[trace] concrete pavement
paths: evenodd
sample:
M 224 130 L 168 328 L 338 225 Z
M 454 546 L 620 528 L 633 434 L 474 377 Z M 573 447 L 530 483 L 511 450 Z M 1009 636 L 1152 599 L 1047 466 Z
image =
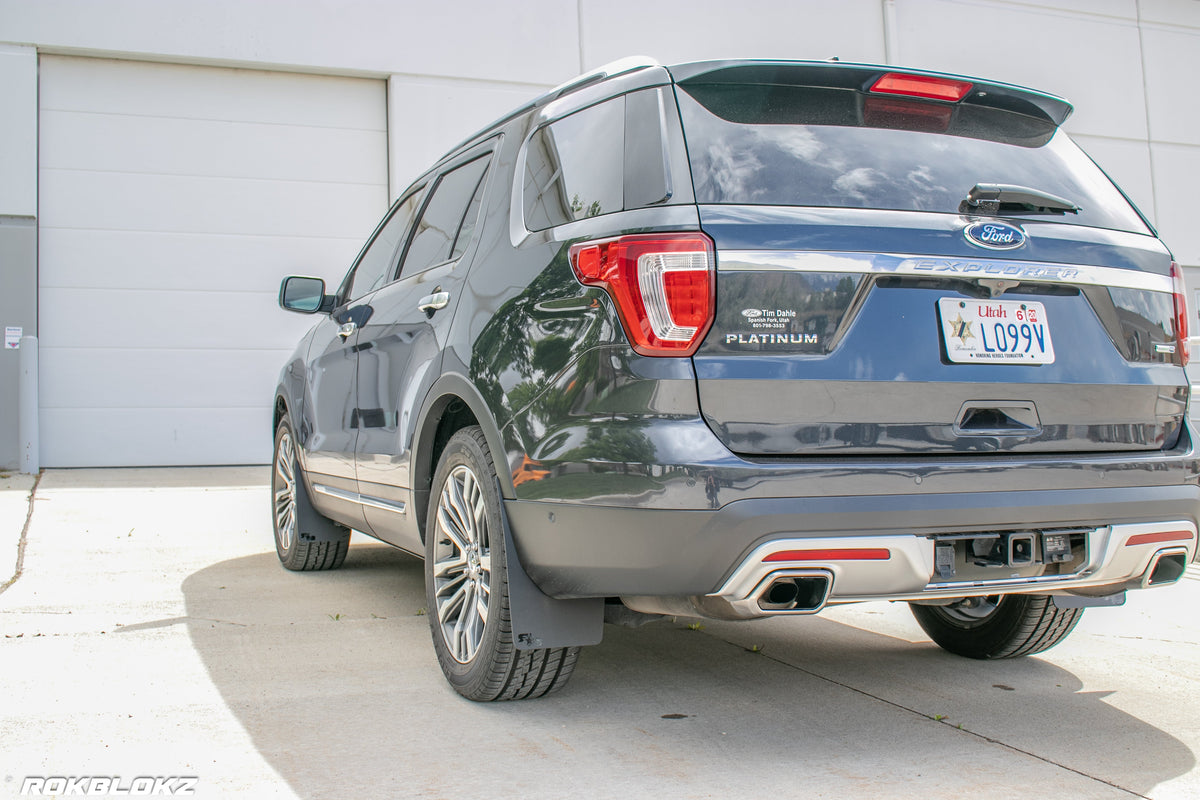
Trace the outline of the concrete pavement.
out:
M 21 575 L 0 597 L 0 797 L 17 796 L 26 776 L 196 776 L 199 797 L 630 798 L 830 797 L 848 798 L 1183 798 L 1200 796 L 1200 620 L 1200 574 L 1194 565 L 1179 586 L 1131 594 L 1124 608 L 1089 610 L 1071 639 L 1040 657 L 985 664 L 948 656 L 928 642 L 903 605 L 865 604 L 810 617 L 737 624 L 660 622 L 635 630 L 607 627 L 603 644 L 586 650 L 572 682 L 557 696 L 523 703 L 479 705 L 462 700 L 443 683 L 430 645 L 420 561 L 358 536 L 342 571 L 318 574 L 289 574 L 278 565 L 271 542 L 266 468 L 46 471 L 36 489 Z M 0 584 L 7 580 L 23 516 L 0 483 Z

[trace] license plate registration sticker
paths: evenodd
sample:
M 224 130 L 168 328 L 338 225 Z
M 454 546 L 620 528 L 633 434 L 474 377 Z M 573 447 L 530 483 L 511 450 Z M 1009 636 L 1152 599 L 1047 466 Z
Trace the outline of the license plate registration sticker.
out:
M 1001 363 L 1046 364 L 1054 362 L 1055 356 L 1044 306 L 1036 302 L 1007 300 L 965 300 L 957 298 L 943 298 L 938 301 L 938 311 L 948 358 L 953 363 Z

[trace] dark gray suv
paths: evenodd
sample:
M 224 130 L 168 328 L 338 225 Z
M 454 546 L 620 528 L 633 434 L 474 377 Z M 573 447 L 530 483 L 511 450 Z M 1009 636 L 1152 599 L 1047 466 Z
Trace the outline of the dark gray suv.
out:
M 434 647 L 449 683 L 475 701 L 537 697 L 565 684 L 582 646 L 599 642 L 604 621 L 634 624 L 663 615 L 740 619 L 818 612 L 827 605 L 878 599 L 906 601 L 929 636 L 947 651 L 978 659 L 1036 654 L 1065 638 L 1086 606 L 1119 605 L 1128 589 L 1175 583 L 1196 556 L 1200 463 L 1187 417 L 1186 319 L 1180 270 L 1145 218 L 1059 127 L 1072 109 L 1058 97 L 992 81 L 845 63 L 721 60 L 668 67 L 636 60 L 600 69 L 537 99 L 454 148 L 400 197 L 332 294 L 318 278 L 287 277 L 279 303 L 317 319 L 281 373 L 275 403 L 274 523 L 278 555 L 289 570 L 329 569 L 343 563 L 351 528 L 423 557 Z

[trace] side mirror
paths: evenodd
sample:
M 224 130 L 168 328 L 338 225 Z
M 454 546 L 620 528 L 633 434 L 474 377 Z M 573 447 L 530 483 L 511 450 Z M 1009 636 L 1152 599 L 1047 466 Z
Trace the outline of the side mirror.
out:
M 285 310 L 301 313 L 311 314 L 322 310 L 325 299 L 325 285 L 323 279 L 310 277 L 290 276 L 282 281 L 279 297 L 279 306 Z

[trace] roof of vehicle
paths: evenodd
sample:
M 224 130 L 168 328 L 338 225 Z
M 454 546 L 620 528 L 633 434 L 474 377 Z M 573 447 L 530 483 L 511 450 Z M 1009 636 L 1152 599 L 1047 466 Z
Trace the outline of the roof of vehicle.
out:
M 654 68 L 664 68 L 676 83 L 791 83 L 868 91 L 881 76 L 891 74 L 962 82 L 969 85 L 969 90 L 959 101 L 1042 118 L 1058 126 L 1068 118 L 1074 109 L 1068 101 L 1055 95 L 1021 86 L 949 73 L 841 61 L 746 59 L 704 60 L 664 66 L 651 57 L 633 56 L 605 64 L 555 87 L 480 129 L 450 150 L 448 154 L 454 152 L 527 113 L 587 87 L 637 71 Z

